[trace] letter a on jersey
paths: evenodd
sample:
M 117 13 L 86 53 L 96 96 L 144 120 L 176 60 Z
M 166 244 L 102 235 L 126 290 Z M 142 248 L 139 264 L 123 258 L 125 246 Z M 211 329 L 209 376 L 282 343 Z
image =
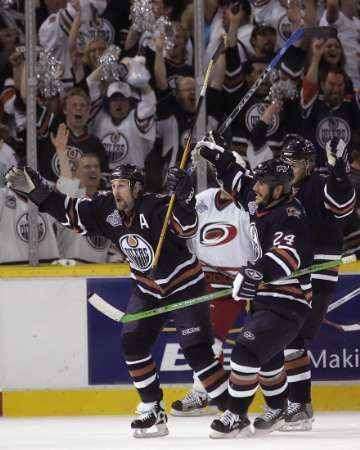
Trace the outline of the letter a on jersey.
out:
M 139 218 L 140 222 L 141 229 L 148 228 L 149 230 L 149 226 L 143 213 L 141 213 Z

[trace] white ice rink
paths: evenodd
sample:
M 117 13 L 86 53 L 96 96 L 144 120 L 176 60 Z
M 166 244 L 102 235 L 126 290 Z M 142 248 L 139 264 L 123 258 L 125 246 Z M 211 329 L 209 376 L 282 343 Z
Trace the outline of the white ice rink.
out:
M 192 418 L 178 418 L 170 417 L 169 422 L 170 434 L 166 437 L 147 439 L 133 439 L 129 425 L 131 418 L 122 416 L 98 417 L 34 418 L 0 418 L 0 450 L 125 450 L 129 449 L 158 450 L 210 450 L 215 449 L 236 450 L 360 450 L 360 413 L 344 413 L 317 413 L 312 432 L 302 432 L 286 433 L 276 432 L 265 437 L 257 438 L 218 440 L 212 440 L 208 438 L 210 417 Z

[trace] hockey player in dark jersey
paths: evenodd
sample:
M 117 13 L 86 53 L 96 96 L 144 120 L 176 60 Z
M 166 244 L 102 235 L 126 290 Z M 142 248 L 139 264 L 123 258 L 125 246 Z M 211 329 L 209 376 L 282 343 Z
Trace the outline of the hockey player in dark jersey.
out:
M 299 135 L 290 134 L 286 137 L 281 155 L 282 159 L 291 165 L 294 173 L 294 183 L 292 189 L 293 196 L 301 201 L 309 220 L 311 233 L 310 238 L 316 264 L 341 258 L 343 238 L 343 224 L 354 209 L 355 203 L 355 192 L 345 170 L 346 160 L 346 147 L 343 141 L 334 139 L 327 144 L 329 174 L 327 178 L 314 171 L 316 158 L 316 151 L 313 144 Z M 275 401 L 278 405 L 285 400 L 285 394 L 271 395 L 268 391 L 266 384 L 261 385 L 267 405 L 265 414 L 255 419 L 254 425 L 260 432 L 270 432 L 282 426 L 282 431 L 299 430 L 312 430 L 313 414 L 311 403 L 311 374 L 310 359 L 306 350 L 305 339 L 314 339 L 317 335 L 335 289 L 338 278 L 338 267 L 330 270 L 325 270 L 312 274 L 313 299 L 311 312 L 299 334 L 294 341 L 290 343 L 285 351 L 285 364 L 289 386 L 288 404 L 283 427 L 284 417 L 284 411 L 279 408 L 271 408 Z
M 297 335 L 310 311 L 312 294 L 310 275 L 275 282 L 275 280 L 289 276 L 294 270 L 309 266 L 313 260 L 312 250 L 307 236 L 309 232 L 307 218 L 300 202 L 290 198 L 293 175 L 291 167 L 285 162 L 278 160 L 269 160 L 257 166 L 254 178 L 237 162 L 237 155 L 212 142 L 201 141 L 196 145 L 201 155 L 215 166 L 218 178 L 237 203 L 241 203 L 249 212 L 251 224 L 250 233 L 253 239 L 257 254 L 255 262 L 241 268 L 233 283 L 233 296 L 234 300 L 245 299 L 252 301 L 252 313 L 237 339 L 230 361 L 231 371 L 229 382 L 229 399 L 226 411 L 211 424 L 211 437 L 218 438 L 236 437 L 239 433 L 245 435 L 250 434 L 250 421 L 246 415 L 260 381 L 265 384 L 269 393 L 286 392 L 287 386 L 284 365 L 284 349 Z
M 155 277 L 150 278 L 150 270 L 169 200 L 167 195 L 143 194 L 144 178 L 143 171 L 132 165 L 122 165 L 111 173 L 112 192 L 101 192 L 91 200 L 72 198 L 50 189 L 36 172 L 29 168 L 22 169 L 12 168 L 6 176 L 11 188 L 26 195 L 45 212 L 49 213 L 64 225 L 83 235 L 88 234 L 102 235 L 113 241 L 127 257 L 135 287 L 126 309 L 129 314 L 205 294 L 206 290 L 203 273 L 198 260 L 186 247 L 186 238 L 193 236 L 197 229 L 198 219 L 195 207 L 194 191 L 189 174 L 177 168 L 168 169 L 168 189 L 176 193 L 176 199 Z M 138 410 L 142 415 L 131 423 L 135 437 L 162 436 L 168 434 L 167 420 L 162 401 L 163 395 L 154 361 L 151 355 L 151 349 L 169 314 L 165 314 L 125 324 L 122 330 L 122 348 L 131 379 L 141 399 Z M 173 313 L 180 345 L 188 363 L 203 383 L 209 395 L 221 410 L 225 408 L 227 395 L 227 376 L 221 364 L 215 357 L 211 347 L 213 341 L 208 303 L 182 309 Z

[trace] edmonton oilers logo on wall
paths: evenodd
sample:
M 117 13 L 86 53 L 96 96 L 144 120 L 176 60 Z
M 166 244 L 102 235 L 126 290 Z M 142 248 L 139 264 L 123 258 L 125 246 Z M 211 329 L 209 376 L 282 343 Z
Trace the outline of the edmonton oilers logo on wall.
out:
M 30 231 L 28 213 L 23 213 L 20 217 L 17 222 L 16 227 L 16 232 L 21 240 L 27 243 L 29 242 L 29 237 Z M 38 242 L 43 241 L 46 235 L 47 231 L 46 224 L 42 216 L 38 213 L 37 220 L 37 226 Z
M 231 241 L 235 238 L 237 234 L 237 230 L 234 225 L 223 222 L 212 222 L 214 223 L 209 223 L 202 227 L 200 231 L 200 243 L 204 246 L 211 247 L 220 245 L 224 245 Z
M 119 244 L 121 249 L 126 256 L 129 262 L 130 266 L 137 270 L 144 272 L 150 269 L 154 255 L 153 250 L 149 243 L 145 239 L 139 235 L 135 234 L 129 234 L 122 236 L 119 240 Z

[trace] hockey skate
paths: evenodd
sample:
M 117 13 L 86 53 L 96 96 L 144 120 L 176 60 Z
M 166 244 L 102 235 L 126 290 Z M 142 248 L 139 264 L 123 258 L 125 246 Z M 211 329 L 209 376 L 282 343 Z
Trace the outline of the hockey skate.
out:
M 254 431 L 255 435 L 259 436 L 262 435 L 267 434 L 280 429 L 284 425 L 286 412 L 285 408 L 273 409 L 266 405 L 265 404 L 265 409 L 264 413 L 260 416 L 255 418 L 253 423 Z
M 141 403 L 141 409 L 138 408 L 138 412 L 140 412 L 140 417 L 136 419 L 131 422 L 131 427 L 134 431 L 133 437 L 138 438 L 142 438 L 159 437 L 168 435 L 169 431 L 166 424 L 167 422 L 167 416 L 164 410 L 162 402 L 154 402 L 150 403 Z
M 218 412 L 218 408 L 214 405 L 209 404 L 208 396 L 206 392 L 202 393 L 193 389 L 186 394 L 186 396 L 181 400 L 177 400 L 172 403 L 170 414 L 174 416 L 194 416 L 213 415 Z
M 313 411 L 311 403 L 299 403 L 290 401 L 285 415 L 285 422 L 280 431 L 310 431 L 312 428 L 312 424 L 314 420 L 313 415 Z
M 239 435 L 243 437 L 250 437 L 252 434 L 250 422 L 247 416 L 241 416 L 234 414 L 230 411 L 226 410 L 221 416 L 213 421 L 210 426 L 211 427 L 210 438 L 216 439 L 220 439 L 235 438 Z

